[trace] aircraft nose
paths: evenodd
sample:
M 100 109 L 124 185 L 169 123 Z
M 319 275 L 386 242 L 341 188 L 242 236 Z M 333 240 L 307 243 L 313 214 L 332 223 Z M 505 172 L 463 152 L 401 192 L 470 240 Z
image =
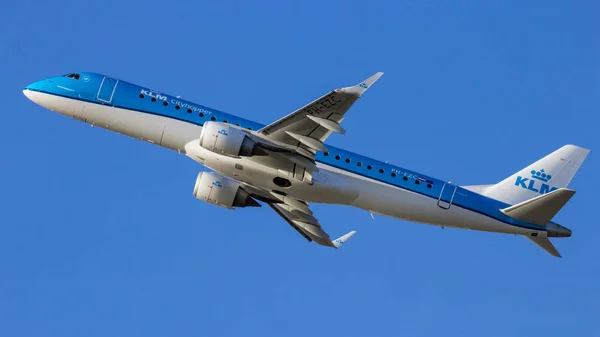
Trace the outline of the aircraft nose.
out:
M 48 80 L 41 80 L 32 83 L 26 86 L 23 90 L 24 92 L 27 91 L 40 91 L 43 89 L 48 87 Z
M 25 87 L 23 90 L 23 94 L 29 99 L 32 100 L 32 91 L 27 88 L 29 87 Z
M 23 90 L 23 94 L 30 100 L 34 102 L 39 104 L 40 93 L 42 93 L 46 91 L 49 87 L 48 82 L 48 80 L 40 80 L 42 81 L 37 81 L 30 84 L 26 86 Z

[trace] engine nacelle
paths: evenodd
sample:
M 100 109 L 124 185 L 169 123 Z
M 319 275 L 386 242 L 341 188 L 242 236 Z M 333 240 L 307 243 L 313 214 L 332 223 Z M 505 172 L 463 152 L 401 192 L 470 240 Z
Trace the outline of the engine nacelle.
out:
M 250 196 L 248 192 L 241 188 L 240 184 L 232 180 L 214 173 L 206 172 L 200 172 L 198 175 L 193 192 L 194 196 L 198 199 L 212 204 L 228 208 L 241 207 L 260 207 L 260 204 Z
M 200 146 L 210 151 L 224 155 L 235 157 L 243 156 L 266 155 L 267 153 L 260 149 L 254 141 L 248 137 L 246 133 L 225 123 L 211 122 L 206 122 L 203 127 L 200 137 Z

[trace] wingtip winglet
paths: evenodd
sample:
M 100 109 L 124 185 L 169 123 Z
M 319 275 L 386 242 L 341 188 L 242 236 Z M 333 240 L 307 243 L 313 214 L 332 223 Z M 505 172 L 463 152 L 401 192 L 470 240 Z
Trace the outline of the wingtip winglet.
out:
M 340 247 L 353 236 L 357 233 L 354 230 L 332 241 L 332 243 L 335 248 L 339 248 Z
M 378 72 L 376 73 L 361 83 L 362 84 L 366 84 L 368 88 L 369 87 L 377 81 L 384 73 L 382 72 Z
M 360 83 L 354 86 L 348 87 L 341 89 L 342 90 L 348 93 L 351 93 L 360 96 L 379 79 L 384 73 L 382 72 L 378 72 L 376 73 Z

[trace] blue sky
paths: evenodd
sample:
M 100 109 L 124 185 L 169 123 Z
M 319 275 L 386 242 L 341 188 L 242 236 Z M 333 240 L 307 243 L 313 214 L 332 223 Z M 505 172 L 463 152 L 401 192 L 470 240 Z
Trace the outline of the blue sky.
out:
M 100 2 L 38 0 L 6 3 L 0 16 L 0 50 L 2 107 L 0 223 L 0 336 L 303 336 L 310 335 L 385 336 L 600 336 L 600 267 L 598 201 L 598 104 L 600 100 L 600 51 L 597 1 L 505 1 L 492 3 L 476 1 L 307 1 L 292 3 L 227 1 L 169 2 L 151 0 L 140 3 L 109 0 Z M 328 143 L 462 185 L 495 183 L 569 142 L 593 150 L 570 186 L 579 192 L 554 220 L 574 230 L 573 238 L 554 240 L 564 259 L 555 259 L 522 237 L 433 227 L 377 216 L 372 220 L 367 212 L 340 206 L 314 205 L 314 212 L 333 237 L 356 228 L 352 242 L 337 251 L 308 243 L 268 208 L 229 211 L 197 201 L 191 194 L 199 166 L 184 156 L 54 114 L 28 101 L 20 92 L 29 82 L 74 71 L 101 72 L 264 123 L 273 121 L 336 87 L 354 84 L 379 70 L 386 74 L 352 109 L 343 123 L 348 134 L 331 136 Z

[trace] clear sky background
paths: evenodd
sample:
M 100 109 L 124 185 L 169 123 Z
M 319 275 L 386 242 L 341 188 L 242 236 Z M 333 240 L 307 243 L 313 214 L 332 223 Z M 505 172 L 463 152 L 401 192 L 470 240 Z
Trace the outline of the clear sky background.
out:
M 600 336 L 600 221 L 598 217 L 599 165 L 600 44 L 597 1 L 387 1 L 304 1 L 295 3 L 226 1 L 44 1 L 6 2 L 0 15 L 0 57 L 2 102 L 0 142 L 0 336 L 106 337 L 121 336 Z M 573 238 L 554 240 L 564 259 L 554 258 L 522 237 L 434 227 L 377 216 L 373 221 L 367 212 L 342 206 L 313 205 L 314 211 L 333 238 L 355 228 L 359 234 L 338 251 L 308 243 L 268 208 L 227 210 L 198 201 L 191 195 L 197 172 L 205 169 L 183 155 L 72 120 L 37 106 L 22 95 L 22 88 L 33 81 L 75 71 L 92 71 L 110 75 L 267 124 L 335 88 L 355 84 L 380 70 L 386 73 L 352 109 L 343 122 L 348 134 L 331 136 L 328 143 L 462 185 L 495 183 L 569 142 L 593 150 L 570 186 L 579 191 L 554 220 L 574 230 Z

